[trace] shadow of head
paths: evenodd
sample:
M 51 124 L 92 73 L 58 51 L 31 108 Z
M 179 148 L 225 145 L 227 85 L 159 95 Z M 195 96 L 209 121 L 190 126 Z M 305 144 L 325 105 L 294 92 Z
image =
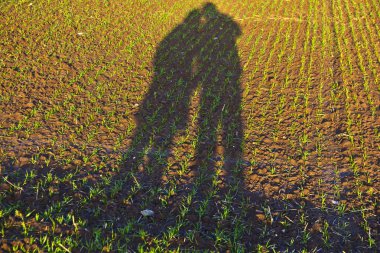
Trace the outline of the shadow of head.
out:
M 215 5 L 216 4 L 214 4 L 210 2 L 206 3 L 205 3 L 202 8 L 202 14 L 210 18 L 215 17 L 217 15 L 218 11 Z
M 183 22 L 184 24 L 189 23 L 195 22 L 195 23 L 200 20 L 201 15 L 201 11 L 197 9 L 193 9 L 195 10 L 190 11 L 186 17 Z
M 201 14 L 203 19 L 207 22 L 213 23 L 215 25 L 216 23 L 216 26 L 220 26 L 219 29 L 222 30 L 228 30 L 229 37 L 233 39 L 241 35 L 241 30 L 238 24 L 230 17 L 226 15 L 219 12 L 215 4 L 208 2 L 209 3 L 205 3 L 200 11 Z

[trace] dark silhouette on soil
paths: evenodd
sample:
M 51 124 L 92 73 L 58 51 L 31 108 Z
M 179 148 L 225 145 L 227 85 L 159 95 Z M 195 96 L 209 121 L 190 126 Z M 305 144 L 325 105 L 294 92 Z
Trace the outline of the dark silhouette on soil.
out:
M 153 81 L 148 92 L 141 105 L 137 114 L 137 129 L 128 152 L 129 156 L 134 161 L 140 162 L 144 154 L 144 150 L 150 147 L 154 150 L 167 148 L 171 142 L 175 132 L 186 127 L 188 110 L 191 96 L 197 85 L 192 68 L 192 63 L 195 59 L 198 49 L 199 40 L 198 30 L 200 23 L 200 12 L 197 10 L 190 12 L 186 19 L 169 34 L 165 38 L 158 46 L 154 59 L 154 72 Z M 131 165 L 127 161 L 126 166 Z
M 137 114 L 137 127 L 131 143 L 125 156 L 125 171 L 137 171 L 136 175 L 146 188 L 160 187 L 163 183 L 164 169 L 167 167 L 175 136 L 180 133 L 189 129 L 190 121 L 189 115 L 197 112 L 195 133 L 191 133 L 196 138 L 195 153 L 190 170 L 194 173 L 190 182 L 183 182 L 178 185 L 180 195 L 173 197 L 166 210 L 161 211 L 167 214 L 178 209 L 176 202 L 185 196 L 185 191 L 192 189 L 193 180 L 201 182 L 194 201 L 199 202 L 207 198 L 214 187 L 212 181 L 216 174 L 217 167 L 223 170 L 222 181 L 223 187 L 217 190 L 223 195 L 229 191 L 234 197 L 234 209 L 239 211 L 240 199 L 249 197 L 250 192 L 245 189 L 241 164 L 243 129 L 241 119 L 241 96 L 240 77 L 242 72 L 236 42 L 241 33 L 240 27 L 228 16 L 219 12 L 214 4 L 208 3 L 201 8 L 191 11 L 182 23 L 172 30 L 162 41 L 158 46 L 154 59 L 154 76 L 148 92 L 141 105 Z M 166 219 L 165 224 L 146 224 L 155 236 L 163 233 L 168 226 L 175 225 L 175 219 Z M 210 213 L 216 213 L 218 208 L 217 199 L 212 199 L 209 205 Z M 206 222 L 205 229 L 214 229 L 215 224 Z M 137 196 L 136 203 L 144 202 L 144 196 Z M 156 207 L 149 206 L 159 212 L 162 206 L 158 202 Z M 198 101 L 195 110 L 193 105 L 194 98 Z M 204 247 L 213 246 L 202 243 Z M 189 216 L 198 216 L 195 212 Z M 255 223 L 254 214 L 251 221 Z
M 225 170 L 230 171 L 239 163 L 241 153 L 242 127 L 240 115 L 240 83 L 241 67 L 236 45 L 236 40 L 241 32 L 239 26 L 229 17 L 219 12 L 213 4 L 208 3 L 200 10 L 192 10 L 182 24 L 178 26 L 159 44 L 154 60 L 154 74 L 153 81 L 137 115 L 138 125 L 127 158 L 126 166 L 136 167 L 144 160 L 145 167 L 157 167 L 153 173 L 157 175 L 150 179 L 157 180 L 160 176 L 160 163 L 151 154 L 155 152 L 167 152 L 172 144 L 174 135 L 179 131 L 184 130 L 188 127 L 190 103 L 195 90 L 200 86 L 200 96 L 197 132 L 196 159 L 200 169 L 199 173 L 207 178 L 212 174 L 213 161 L 211 158 L 216 155 L 224 156 Z M 217 140 L 217 135 L 221 136 L 221 140 Z
M 241 97 L 240 79 L 241 71 L 240 61 L 237 50 L 236 39 L 241 33 L 239 26 L 229 17 L 217 11 L 213 4 L 206 4 L 203 9 L 204 15 L 206 21 L 201 30 L 202 34 L 203 48 L 199 55 L 200 66 L 198 71 L 202 78 L 200 82 L 202 86 L 199 116 L 199 121 L 198 144 L 196 148 L 196 155 L 200 163 L 201 173 L 205 172 L 205 177 L 213 173 L 210 171 L 214 166 L 213 161 L 209 158 L 216 155 L 224 157 L 224 168 L 228 174 L 235 172 L 232 178 L 239 178 L 241 174 L 238 169 L 242 149 L 241 144 L 243 132 L 240 113 Z

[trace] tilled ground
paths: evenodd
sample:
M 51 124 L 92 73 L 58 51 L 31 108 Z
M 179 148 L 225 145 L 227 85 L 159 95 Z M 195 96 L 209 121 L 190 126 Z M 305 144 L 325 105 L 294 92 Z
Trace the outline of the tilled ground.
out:
M 7 1 L 0 3 L 0 239 L 2 251 L 57 251 L 76 252 L 172 250 L 287 252 L 375 252 L 379 246 L 380 132 L 380 4 L 373 0 L 293 1 L 215 1 L 211 3 L 190 1 L 73 1 L 50 2 Z M 140 212 L 146 209 L 154 211 L 154 216 L 143 216 Z

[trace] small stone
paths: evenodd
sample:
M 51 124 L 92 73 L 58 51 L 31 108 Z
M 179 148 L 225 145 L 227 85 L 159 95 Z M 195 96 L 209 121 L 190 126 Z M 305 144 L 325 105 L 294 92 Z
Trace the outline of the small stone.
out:
M 154 215 L 154 211 L 148 209 L 144 209 L 146 210 L 141 211 L 141 214 L 145 217 L 149 216 L 153 216 Z

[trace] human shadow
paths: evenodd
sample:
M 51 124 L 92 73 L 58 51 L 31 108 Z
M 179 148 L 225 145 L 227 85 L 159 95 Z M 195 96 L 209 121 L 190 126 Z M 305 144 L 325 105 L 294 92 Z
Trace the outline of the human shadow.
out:
M 190 12 L 183 22 L 170 32 L 158 46 L 154 59 L 154 74 L 151 86 L 139 108 L 136 115 L 137 125 L 130 147 L 124 157 L 126 169 L 134 169 L 138 167 L 154 171 L 145 179 L 155 184 L 162 175 L 162 168 L 166 165 L 167 161 L 155 157 L 154 153 L 160 153 L 167 157 L 175 135 L 179 132 L 188 128 L 191 101 L 195 91 L 198 90 L 199 98 L 196 135 L 195 156 L 195 162 L 198 168 L 196 174 L 207 179 L 212 177 L 213 173 L 210 169 L 214 166 L 215 157 L 223 157 L 224 168 L 228 174 L 238 165 L 242 151 L 241 144 L 243 131 L 240 114 L 241 93 L 239 80 L 241 73 L 240 61 L 237 50 L 236 40 L 241 33 L 239 26 L 228 16 L 219 12 L 214 4 L 206 3 L 201 10 L 196 9 Z
M 197 83 L 195 81 L 192 65 L 198 50 L 199 39 L 198 30 L 201 16 L 199 10 L 193 10 L 188 15 L 183 22 L 170 32 L 161 42 L 158 46 L 153 62 L 154 66 L 154 75 L 150 88 L 136 113 L 137 127 L 128 150 L 124 156 L 125 161 L 124 166 L 132 169 L 141 164 L 144 157 L 151 157 L 152 153 L 158 150 L 166 150 L 172 141 L 174 135 L 177 131 L 186 127 L 189 107 L 191 95 L 196 87 Z M 150 164 L 145 164 L 147 168 L 152 165 L 154 161 L 150 161 Z
M 242 180 L 240 168 L 240 164 L 242 152 L 242 137 L 243 131 L 240 108 L 241 104 L 241 90 L 240 86 L 241 66 L 236 44 L 236 40 L 241 33 L 239 26 L 228 16 L 219 12 L 213 4 L 209 3 L 203 7 L 203 15 L 206 21 L 201 29 L 202 35 L 203 47 L 199 54 L 199 77 L 202 89 L 200 93 L 200 99 L 197 141 L 196 150 L 196 157 L 199 163 L 199 176 L 206 179 L 204 186 L 209 186 L 209 182 L 215 171 L 212 171 L 217 161 L 222 161 L 223 165 L 222 168 L 226 185 L 235 184 L 242 184 Z M 231 182 L 230 180 L 237 181 L 241 182 Z

